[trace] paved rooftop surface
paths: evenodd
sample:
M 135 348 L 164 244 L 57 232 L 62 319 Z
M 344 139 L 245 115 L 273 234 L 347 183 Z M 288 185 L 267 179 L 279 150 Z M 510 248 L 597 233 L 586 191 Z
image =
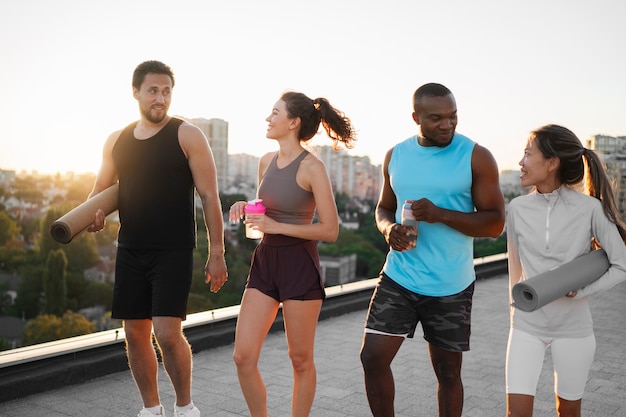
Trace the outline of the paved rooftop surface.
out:
M 505 350 L 508 334 L 507 279 L 503 276 L 477 281 L 474 302 L 471 351 L 464 355 L 463 376 L 465 391 L 464 417 L 501 417 L 505 415 L 504 372 Z M 318 386 L 311 417 L 370 416 L 364 389 L 359 353 L 366 311 L 358 311 L 321 321 L 318 327 L 316 342 L 316 363 L 318 374 Z M 626 283 L 610 291 L 593 297 L 591 301 L 597 340 L 597 351 L 583 400 L 583 416 L 588 417 L 626 416 L 626 301 Z M 0 417 L 84 417 L 135 416 L 141 407 L 140 398 L 129 371 L 124 371 L 97 378 L 87 383 L 57 389 L 0 404 Z M 200 352 L 194 356 L 193 399 L 205 417 L 231 417 L 248 415 L 231 357 L 231 345 Z M 396 389 L 395 410 L 398 417 L 437 415 L 435 378 L 429 361 L 426 342 L 418 336 L 404 343 L 393 364 Z M 264 346 L 260 366 L 267 386 L 269 414 L 273 417 L 289 416 L 292 376 L 283 331 L 269 334 Z M 535 417 L 555 416 L 550 352 L 548 349 L 535 403 Z M 169 416 L 173 415 L 173 392 L 166 374 L 160 368 L 160 387 L 163 403 Z

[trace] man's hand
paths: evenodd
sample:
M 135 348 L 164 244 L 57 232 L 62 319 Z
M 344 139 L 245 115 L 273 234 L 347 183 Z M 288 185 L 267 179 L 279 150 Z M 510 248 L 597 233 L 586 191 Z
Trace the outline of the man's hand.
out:
M 441 209 L 426 198 L 421 198 L 421 199 L 414 201 L 411 205 L 412 210 L 416 220 L 421 221 L 428 223 L 433 223 L 440 222 L 440 211 Z
M 414 235 L 417 235 L 417 231 L 413 227 L 401 225 L 397 223 L 393 223 L 386 228 L 384 235 L 391 249 L 398 251 L 406 251 L 414 248 L 416 244 Z
M 87 231 L 90 232 L 94 233 L 99 231 L 103 229 L 106 223 L 106 217 L 102 209 L 98 209 L 96 212 L 95 219 L 93 223 L 89 226 L 88 225 Z
M 227 269 L 223 252 L 222 254 L 210 255 L 206 263 L 205 268 L 205 275 L 206 273 L 205 283 L 208 284 L 210 283 L 210 291 L 215 293 L 219 291 L 226 282 L 228 278 Z

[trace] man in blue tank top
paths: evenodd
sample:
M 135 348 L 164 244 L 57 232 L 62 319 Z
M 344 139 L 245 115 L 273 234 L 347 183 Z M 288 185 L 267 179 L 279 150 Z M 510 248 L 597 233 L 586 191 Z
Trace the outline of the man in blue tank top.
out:
M 394 383 L 390 365 L 406 337 L 413 337 L 417 324 L 421 322 L 424 338 L 428 343 L 431 360 L 438 383 L 439 417 L 461 417 L 463 401 L 463 387 L 461 379 L 462 352 L 469 350 L 470 323 L 475 274 L 473 263 L 473 237 L 498 237 L 503 230 L 505 217 L 504 200 L 500 189 L 497 164 L 488 150 L 455 131 L 457 123 L 457 111 L 454 95 L 442 84 L 428 83 L 417 89 L 413 97 L 413 118 L 421 132 L 401 142 L 387 152 L 383 165 L 383 187 L 376 210 L 377 227 L 391 247 L 369 307 L 361 354 L 361 359 L 365 375 L 365 387 L 371 411 L 375 417 L 390 417 L 394 415 Z M 402 207 L 407 202 L 418 224 L 417 228 L 401 224 Z
M 133 94 L 139 105 L 141 119 L 111 134 L 104 144 L 102 163 L 90 197 L 119 182 L 118 208 L 120 220 L 112 313 L 112 317 L 124 320 L 128 362 L 144 405 L 137 417 L 165 416 L 159 395 L 157 379 L 158 363 L 152 340 L 153 330 L 167 372 L 175 392 L 174 417 L 200 417 L 200 411 L 194 406 L 191 396 L 192 359 L 190 346 L 182 331 L 182 321 L 186 318 L 187 302 L 191 284 L 196 233 L 194 189 L 200 197 L 209 238 L 209 253 L 205 268 L 206 282 L 211 284 L 211 291 L 217 292 L 227 279 L 221 205 L 219 198 L 215 165 L 207 139 L 199 128 L 167 114 L 174 85 L 174 74 L 168 66 L 158 61 L 146 61 L 137 66 L 132 79 Z M 103 210 L 98 210 L 89 231 L 95 232 L 104 228 L 105 218 Z

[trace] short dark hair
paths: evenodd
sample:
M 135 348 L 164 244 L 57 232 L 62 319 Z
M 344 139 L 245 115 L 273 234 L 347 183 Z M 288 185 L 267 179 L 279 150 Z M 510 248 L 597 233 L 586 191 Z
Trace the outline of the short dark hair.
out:
M 148 60 L 150 61 L 145 61 L 138 65 L 134 71 L 132 81 L 132 87 L 139 90 L 147 74 L 151 73 L 158 74 L 163 74 L 167 75 L 171 78 L 172 82 L 172 87 L 174 86 L 175 80 L 173 72 L 171 68 L 165 64 L 159 61 L 153 60 Z
M 448 88 L 441 84 L 437 83 L 427 83 L 418 88 L 413 95 L 413 103 L 414 111 L 424 97 L 442 97 L 452 95 L 452 92 Z

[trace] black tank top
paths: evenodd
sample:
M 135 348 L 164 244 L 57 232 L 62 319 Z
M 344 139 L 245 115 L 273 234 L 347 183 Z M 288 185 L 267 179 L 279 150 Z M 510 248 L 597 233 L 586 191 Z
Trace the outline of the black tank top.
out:
M 137 122 L 132 123 L 123 130 L 114 147 L 112 153 L 119 179 L 119 215 L 121 224 L 118 239 L 119 246 L 129 248 L 194 248 L 196 241 L 196 230 L 194 204 L 194 189 L 193 178 L 185 155 L 179 144 L 178 135 L 178 128 L 184 122 L 180 119 L 173 118 L 154 136 L 141 140 L 135 138 L 134 132 Z

